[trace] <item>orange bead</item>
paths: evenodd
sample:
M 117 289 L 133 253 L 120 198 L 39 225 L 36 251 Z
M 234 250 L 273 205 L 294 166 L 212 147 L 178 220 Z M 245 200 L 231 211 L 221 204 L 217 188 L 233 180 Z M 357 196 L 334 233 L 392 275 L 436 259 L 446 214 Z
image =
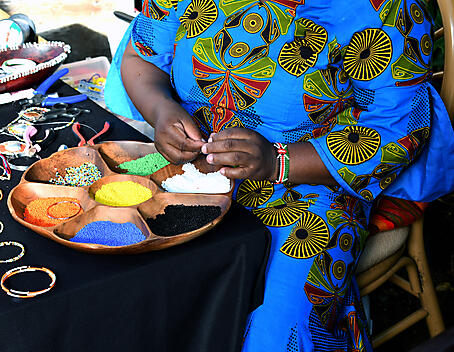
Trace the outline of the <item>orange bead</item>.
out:
M 52 197 L 48 198 L 39 198 L 29 203 L 26 207 L 24 213 L 24 220 L 35 225 L 45 227 L 52 227 L 64 222 L 83 212 L 83 209 L 78 199 L 67 197 Z

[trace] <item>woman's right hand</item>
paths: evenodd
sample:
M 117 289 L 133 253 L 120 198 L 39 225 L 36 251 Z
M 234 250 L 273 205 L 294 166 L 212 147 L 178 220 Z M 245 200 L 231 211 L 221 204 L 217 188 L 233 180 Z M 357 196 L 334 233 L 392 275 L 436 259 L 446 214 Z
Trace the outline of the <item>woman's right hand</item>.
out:
M 155 137 L 155 145 L 157 150 L 170 162 L 174 164 L 182 164 L 194 160 L 200 153 L 203 142 L 201 133 L 197 125 L 190 115 L 175 101 L 167 100 L 164 104 L 159 104 L 154 121 Z
M 203 144 L 201 132 L 191 116 L 173 99 L 174 91 L 171 85 L 169 75 L 154 65 L 142 59 L 136 52 L 129 41 L 124 53 L 121 68 L 121 73 L 124 86 L 129 96 L 146 121 L 155 128 L 155 145 L 158 151 L 170 162 L 174 164 L 180 164 L 194 160 L 199 154 Z

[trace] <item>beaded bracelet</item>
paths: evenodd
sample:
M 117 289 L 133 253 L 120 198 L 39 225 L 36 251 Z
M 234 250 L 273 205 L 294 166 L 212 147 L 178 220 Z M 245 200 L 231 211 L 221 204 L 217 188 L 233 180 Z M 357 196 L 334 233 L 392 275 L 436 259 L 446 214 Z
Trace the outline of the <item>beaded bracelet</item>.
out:
M 21 249 L 21 252 L 16 256 L 12 258 L 6 259 L 2 259 L 1 258 L 0 263 L 9 263 L 14 262 L 18 260 L 24 256 L 25 252 L 25 248 L 21 243 L 13 241 L 2 241 L 4 242 L 0 242 L 0 247 L 9 246 L 15 246 Z
M 36 154 L 32 155 L 34 156 L 19 156 L 11 158 L 8 160 L 10 168 L 13 170 L 20 171 L 24 171 L 28 169 L 34 162 L 40 160 L 41 158 Z M 26 158 L 33 159 L 34 161 L 28 165 L 18 165 L 14 164 L 14 160 L 18 158 Z
M 11 171 L 7 158 L 2 154 L 0 154 L 0 157 L 2 165 L 0 165 L 0 170 L 1 168 L 2 172 L 0 176 L 0 180 L 10 180 L 11 176 Z
M 288 146 L 287 144 L 279 143 L 275 143 L 272 145 L 276 148 L 277 152 L 277 156 L 279 168 L 277 180 L 274 183 L 281 184 L 285 182 L 288 181 L 289 173 L 289 159 Z
M 47 108 L 37 107 L 30 107 L 19 112 L 18 119 L 23 119 L 29 122 L 37 122 L 43 119 L 45 114 L 45 113 L 50 111 L 51 110 Z
M 82 208 L 81 204 L 79 203 L 78 202 L 65 200 L 66 201 L 60 201 L 52 204 L 47 208 L 46 213 L 49 218 L 56 220 L 67 220 L 72 218 L 76 216 L 81 212 Z M 70 216 L 66 217 L 55 217 L 50 214 L 50 209 L 60 204 L 68 204 L 66 203 L 72 204 L 77 206 L 78 208 L 77 212 Z
M 8 271 L 2 276 L 1 281 L 1 288 L 9 295 L 16 298 L 31 298 L 47 292 L 53 288 L 56 282 L 56 275 L 51 270 L 44 267 L 38 268 L 40 267 L 23 266 L 17 267 L 12 269 Z M 5 286 L 5 281 L 9 278 L 13 276 L 22 273 L 29 272 L 33 272 L 36 271 L 41 271 L 47 274 L 51 278 L 51 282 L 47 288 L 42 290 L 36 291 L 22 291 L 11 289 Z

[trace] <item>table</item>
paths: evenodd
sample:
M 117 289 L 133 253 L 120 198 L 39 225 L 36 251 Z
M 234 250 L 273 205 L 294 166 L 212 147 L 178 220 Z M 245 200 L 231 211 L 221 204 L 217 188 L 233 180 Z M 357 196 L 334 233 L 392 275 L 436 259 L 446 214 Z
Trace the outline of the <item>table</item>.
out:
M 251 213 L 235 203 L 223 221 L 213 230 L 190 242 L 161 251 L 131 256 L 99 256 L 78 252 L 58 244 L 31 231 L 13 220 L 6 207 L 6 195 L 19 181 L 21 173 L 14 171 L 11 181 L 0 181 L 0 189 L 5 193 L 0 208 L 0 219 L 5 225 L 0 241 L 13 240 L 23 243 L 27 252 L 20 261 L 9 264 L 0 264 L 0 275 L 14 267 L 25 265 L 46 266 L 57 274 L 57 285 L 48 293 L 32 299 L 15 299 L 0 291 L 0 352 L 75 351 L 195 351 L 239 351 L 241 345 L 242 333 L 248 312 L 261 303 L 269 239 L 268 231 Z M 78 120 L 100 130 L 106 120 L 111 123 L 111 131 L 101 140 L 114 140 L 125 139 L 149 142 L 148 138 L 138 132 L 92 102 L 88 101 L 76 105 L 93 110 L 91 114 L 82 115 Z M 68 128 L 57 132 L 57 140 L 41 156 L 46 157 L 55 152 L 60 144 L 64 143 L 71 147 L 77 144 L 78 138 Z M 11 283 L 29 289 L 43 288 L 44 276 L 35 273 L 10 279 Z M 15 115 L 13 105 L 0 106 L 1 125 L 7 124 Z M 77 94 L 70 87 L 60 84 L 58 91 L 61 96 Z M 1 249 L 0 259 L 10 256 L 6 249 Z M 91 136 L 93 132 L 83 130 L 84 135 Z

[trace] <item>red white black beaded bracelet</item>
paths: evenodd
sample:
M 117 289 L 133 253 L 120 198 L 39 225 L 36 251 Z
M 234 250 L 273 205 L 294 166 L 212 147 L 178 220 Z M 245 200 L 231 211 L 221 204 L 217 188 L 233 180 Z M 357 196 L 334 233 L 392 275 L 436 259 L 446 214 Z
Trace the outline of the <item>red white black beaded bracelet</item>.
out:
M 278 166 L 279 167 L 278 176 L 275 182 L 275 183 L 280 184 L 285 182 L 288 181 L 289 171 L 289 159 L 288 146 L 287 144 L 279 143 L 275 143 L 272 145 L 276 148 L 277 152 Z

